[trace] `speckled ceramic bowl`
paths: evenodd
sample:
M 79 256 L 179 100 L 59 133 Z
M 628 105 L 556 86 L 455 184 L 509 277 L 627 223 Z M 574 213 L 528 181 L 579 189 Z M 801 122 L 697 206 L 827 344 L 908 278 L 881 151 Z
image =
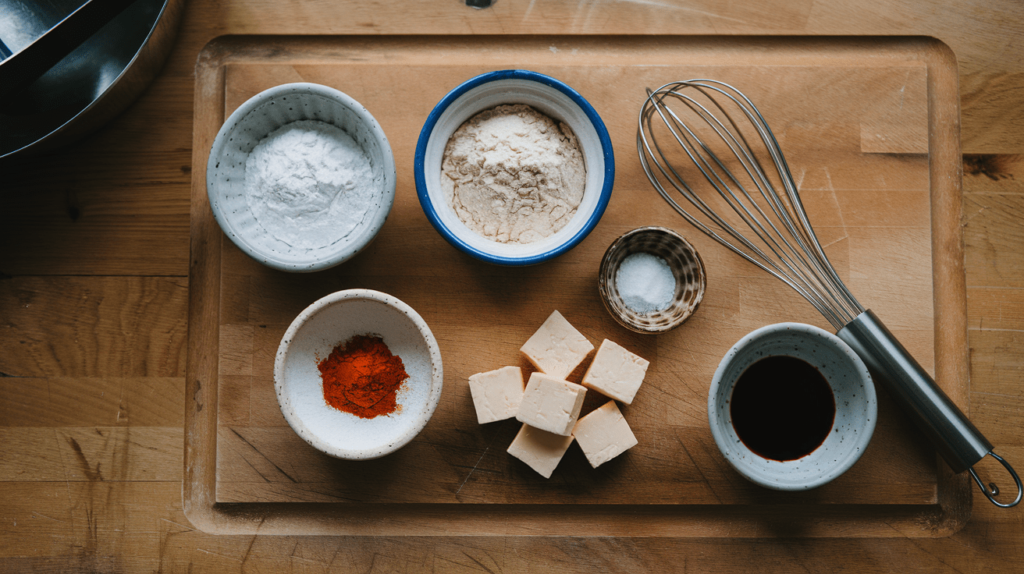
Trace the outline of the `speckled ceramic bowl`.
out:
M 870 441 L 877 420 L 877 398 L 870 375 L 864 363 L 847 344 L 834 335 L 817 327 L 798 323 L 780 323 L 758 329 L 745 336 L 728 351 L 718 367 L 711 383 L 708 402 L 708 413 L 711 432 L 719 448 L 729 463 L 742 475 L 754 483 L 776 490 L 799 491 L 818 487 L 840 476 L 859 459 Z M 730 402 L 735 383 L 746 369 L 756 362 L 768 356 L 789 356 L 804 360 L 818 369 L 832 388 L 836 409 L 833 425 L 824 442 L 809 454 L 795 460 L 781 461 L 767 459 L 753 452 L 741 441 L 732 424 Z
M 297 434 L 316 449 L 337 458 L 359 460 L 378 458 L 399 449 L 413 439 L 427 424 L 438 404 L 442 392 L 443 368 L 438 345 L 425 321 L 410 307 L 393 296 L 362 288 L 333 293 L 315 302 L 298 315 L 286 332 L 276 354 L 274 373 L 276 394 L 284 417 Z M 355 336 L 367 334 L 380 335 L 391 352 L 401 358 L 409 378 L 398 391 L 399 412 L 366 419 L 336 409 L 325 402 L 318 362 L 329 355 L 333 348 Z
M 428 219 L 441 236 L 458 249 L 477 259 L 498 265 L 521 266 L 537 264 L 554 258 L 570 250 L 587 236 L 601 219 L 613 190 L 614 176 L 614 153 L 607 129 L 594 108 L 575 90 L 555 78 L 527 70 L 501 70 L 483 74 L 468 80 L 451 91 L 433 109 L 422 128 L 415 153 L 414 174 L 419 201 Z M 479 113 L 503 104 L 526 104 L 555 120 L 570 126 L 580 146 L 587 172 L 584 195 L 576 213 L 564 227 L 550 236 L 535 242 L 524 244 L 499 243 L 479 235 L 462 222 L 445 197 L 441 182 L 441 167 L 445 148 L 452 135 L 463 123 Z
M 312 272 L 335 266 L 354 256 L 371 242 L 383 225 L 393 204 L 396 186 L 396 169 L 390 145 L 381 127 L 367 109 L 349 96 L 333 88 L 311 83 L 293 83 L 274 87 L 252 97 L 231 114 L 220 129 L 211 149 L 207 167 L 207 190 L 213 214 L 225 234 L 245 253 L 269 267 L 289 272 Z M 245 183 L 246 159 L 259 142 L 282 126 L 299 120 L 317 120 L 334 125 L 353 138 L 370 158 L 374 191 L 367 213 L 351 232 L 339 239 L 318 237 L 314 231 L 302 240 L 316 247 L 302 248 L 294 247 L 270 233 L 258 222 L 247 203 Z
M 706 276 L 703 263 L 697 251 L 679 234 L 669 229 L 660 227 L 640 227 L 621 236 L 609 246 L 601 262 L 598 279 L 598 286 L 602 301 L 613 318 L 623 326 L 632 331 L 645 334 L 657 334 L 666 332 L 682 324 L 696 311 L 702 300 L 706 284 Z M 617 288 L 617 274 L 621 264 L 628 256 L 638 252 L 647 253 L 663 258 L 669 266 L 676 280 L 676 287 L 672 302 L 666 309 L 647 313 L 639 313 L 627 306 Z

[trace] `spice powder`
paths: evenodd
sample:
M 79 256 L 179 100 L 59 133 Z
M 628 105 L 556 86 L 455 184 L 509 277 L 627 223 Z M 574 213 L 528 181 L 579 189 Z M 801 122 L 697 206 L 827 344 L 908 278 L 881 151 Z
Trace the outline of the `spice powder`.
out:
M 326 403 L 339 410 L 353 414 L 361 418 L 371 419 L 381 415 L 388 415 L 402 410 L 397 401 L 397 392 L 409 377 L 399 356 L 393 354 L 380 336 L 359 335 L 337 345 L 326 358 L 317 362 L 323 383 L 323 392 Z

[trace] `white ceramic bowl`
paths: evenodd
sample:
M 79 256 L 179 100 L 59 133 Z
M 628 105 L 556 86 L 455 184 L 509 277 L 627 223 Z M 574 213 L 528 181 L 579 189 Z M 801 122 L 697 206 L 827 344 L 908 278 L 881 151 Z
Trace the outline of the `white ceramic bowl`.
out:
M 277 351 L 274 372 L 276 394 L 284 417 L 296 433 L 314 448 L 337 458 L 359 460 L 378 458 L 399 449 L 410 441 L 424 428 L 438 404 L 442 392 L 443 370 L 439 347 L 426 322 L 410 307 L 393 296 L 363 288 L 335 292 L 318 300 L 297 316 L 284 335 Z M 355 336 L 366 334 L 380 335 L 393 354 L 401 358 L 409 378 L 398 392 L 399 412 L 366 419 L 336 409 L 325 402 L 317 361 L 326 358 L 335 346 Z
M 383 225 L 393 204 L 396 184 L 396 170 L 392 151 L 383 131 L 372 115 L 359 103 L 336 89 L 312 83 L 295 83 L 277 86 L 260 93 L 245 102 L 226 119 L 212 146 L 207 167 L 207 189 L 213 213 L 222 230 L 243 252 L 272 268 L 294 272 L 310 272 L 328 268 L 348 260 L 369 244 Z M 256 145 L 268 135 L 282 126 L 299 120 L 319 120 L 340 128 L 356 141 L 369 156 L 373 177 L 374 193 L 370 208 L 359 225 L 341 239 L 316 244 L 317 235 L 306 238 L 317 247 L 296 248 L 269 233 L 255 218 L 246 200 L 245 185 L 246 160 Z
M 848 345 L 833 334 L 813 326 L 799 323 L 780 323 L 758 329 L 745 336 L 728 351 L 715 373 L 709 392 L 708 413 L 711 432 L 719 448 L 729 463 L 743 476 L 755 483 L 771 489 L 794 491 L 815 488 L 833 480 L 851 467 L 860 457 L 872 437 L 877 417 L 877 400 L 871 377 L 864 363 Z M 796 460 L 780 461 L 767 459 L 751 451 L 740 439 L 731 423 L 730 402 L 734 384 L 743 372 L 754 363 L 768 356 L 787 356 L 801 359 L 817 368 L 832 388 L 836 409 L 833 426 L 823 444 L 809 454 Z
M 611 142 L 604 124 L 592 106 L 577 92 L 565 84 L 546 75 L 524 70 L 504 70 L 487 73 L 471 79 L 454 89 L 438 103 L 428 117 L 419 137 L 414 164 L 417 191 L 422 208 L 435 229 L 455 247 L 480 260 L 502 265 L 528 265 L 543 262 L 566 252 L 585 238 L 596 225 L 603 214 L 611 195 L 614 178 L 614 158 Z M 478 113 L 503 104 L 527 104 L 544 114 L 571 127 L 580 145 L 587 171 L 584 195 L 575 215 L 564 228 L 543 240 L 527 244 L 504 244 L 484 238 L 465 225 L 446 201 L 441 186 L 441 165 L 445 148 L 452 135 L 463 123 Z

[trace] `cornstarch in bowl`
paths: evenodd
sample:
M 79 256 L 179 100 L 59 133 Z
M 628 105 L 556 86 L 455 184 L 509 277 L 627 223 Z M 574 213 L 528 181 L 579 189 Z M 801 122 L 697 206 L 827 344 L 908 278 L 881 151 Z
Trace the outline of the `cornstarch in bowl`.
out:
M 315 272 L 343 263 L 364 249 L 382 228 L 394 202 L 397 175 L 392 150 L 382 128 L 363 105 L 336 89 L 312 83 L 291 83 L 264 90 L 239 106 L 225 121 L 211 147 L 206 170 L 207 193 L 213 215 L 226 236 L 245 254 L 273 269 L 291 272 Z
M 366 152 L 344 131 L 328 123 L 312 120 L 300 120 L 278 128 L 257 144 L 245 162 L 246 201 L 256 220 L 271 235 L 295 248 L 308 249 L 343 239 L 361 223 L 372 205 L 374 191 L 371 164 Z

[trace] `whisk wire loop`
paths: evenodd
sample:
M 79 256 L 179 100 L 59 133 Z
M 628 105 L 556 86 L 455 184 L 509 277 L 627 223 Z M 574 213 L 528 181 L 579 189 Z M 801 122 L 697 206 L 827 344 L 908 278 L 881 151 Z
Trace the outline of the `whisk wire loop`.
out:
M 733 130 L 729 129 L 713 115 L 701 115 L 714 121 L 712 127 L 717 134 L 725 140 L 730 150 L 737 158 L 776 218 L 797 242 L 799 250 L 790 245 L 768 215 L 735 177 L 728 171 L 729 176 L 746 199 L 745 203 L 729 189 L 728 203 L 768 246 L 774 255 L 783 260 L 789 270 L 798 275 L 802 282 L 809 285 L 815 283 L 816 277 L 805 273 L 804 268 L 818 265 L 814 258 L 806 259 L 808 251 L 803 230 L 796 227 L 757 157 L 749 151 L 751 147 L 736 123 L 724 108 L 715 101 L 716 106 L 728 120 Z M 750 122 L 755 126 L 763 142 L 767 143 L 766 134 L 770 136 L 770 130 L 759 121 L 760 115 L 755 116 L 734 97 L 716 88 L 711 88 L 724 95 L 740 107 Z M 707 146 L 702 146 L 724 170 L 729 171 Z M 776 165 L 781 157 L 769 146 L 769 150 Z M 748 202 L 761 217 L 757 217 L 748 207 Z M 762 220 L 770 227 L 770 231 L 762 224 Z M 742 145 L 736 140 L 737 136 L 743 141 Z M 736 207 L 742 208 L 742 214 Z M 699 86 L 700 92 L 705 93 Z
M 830 265 L 823 265 L 821 259 L 827 261 L 809 223 L 779 144 L 761 114 L 743 94 L 735 92 L 743 99 L 743 103 L 731 94 L 717 87 L 704 84 L 694 84 L 695 89 L 711 99 L 732 126 L 733 132 L 726 129 L 729 139 L 728 146 L 746 168 L 746 163 L 753 164 L 758 177 L 746 170 L 774 214 L 797 244 L 800 250 L 793 248 L 752 197 L 743 190 L 747 200 L 765 217 L 774 232 L 788 249 L 793 258 L 799 259 L 799 264 L 786 265 L 795 273 L 799 274 L 804 281 L 834 294 L 837 286 L 831 281 L 821 282 L 822 277 L 828 281 L 830 272 L 835 276 Z M 786 191 L 786 198 L 803 225 L 795 224 L 785 204 L 778 194 L 739 127 L 725 108 L 715 99 L 708 95 L 705 90 L 711 90 L 724 96 L 740 109 L 754 128 L 772 159 L 777 174 Z M 742 156 L 737 152 L 736 141 L 733 131 L 742 139 L 744 145 L 739 147 Z M 762 226 L 758 226 L 759 236 L 771 235 Z M 802 271 L 811 267 L 814 273 L 809 275 Z M 790 257 L 786 257 L 787 264 L 794 263 Z M 815 247 L 814 253 L 809 249 L 810 244 Z M 716 133 L 722 133 L 716 126 Z M 772 244 L 777 244 L 772 237 Z
M 828 314 L 828 309 L 817 300 L 814 293 L 807 292 L 803 285 L 790 280 L 776 262 L 767 256 L 754 244 L 719 217 L 688 185 L 671 164 L 659 162 L 657 157 L 664 157 L 661 147 L 652 131 L 650 144 L 642 135 L 638 140 L 639 156 L 646 172 L 651 173 L 648 158 L 652 161 L 670 184 L 685 197 L 720 230 L 732 237 L 753 253 L 754 258 L 741 249 L 733 247 L 734 251 L 746 259 L 789 285 L 813 304 L 822 314 Z M 651 182 L 666 201 L 689 222 L 719 242 L 732 246 L 730 242 L 708 227 L 681 207 L 655 177 Z M 682 142 L 684 137 L 672 128 L 673 122 L 664 117 L 677 141 L 706 177 L 710 178 L 702 165 L 702 158 L 694 157 L 699 152 Z M 656 108 L 660 114 L 672 112 L 666 108 Z M 658 152 L 658 156 L 654 154 L 650 148 L 651 143 Z M 644 148 L 648 153 L 644 154 Z
M 656 190 L 685 219 L 710 237 L 787 284 L 813 305 L 836 329 L 840 329 L 863 310 L 832 268 L 810 224 L 779 144 L 758 110 L 747 97 L 727 84 L 710 79 L 668 83 L 655 91 L 647 90 L 648 97 L 641 111 L 638 127 L 637 145 L 642 167 Z M 753 233 L 752 238 L 740 231 L 692 189 L 659 141 L 656 131 L 657 120 L 743 225 Z M 754 129 L 769 157 L 780 186 L 776 186 L 737 121 L 725 106 L 731 103 Z M 695 215 L 679 204 L 666 187 L 666 183 L 687 201 L 701 217 Z M 739 171 L 730 168 L 714 147 L 722 147 L 737 161 Z M 689 87 L 699 93 L 710 103 L 705 104 L 683 91 Z M 688 110 L 695 121 L 687 122 L 670 104 L 680 106 L 680 112 Z M 699 133 L 703 132 L 722 145 L 714 145 Z
M 826 257 L 809 221 L 790 169 L 779 144 L 772 131 L 756 106 L 742 93 L 726 84 L 722 84 L 740 96 L 747 105 L 743 106 L 735 98 L 729 97 L 744 109 L 752 123 L 754 123 L 776 165 L 777 172 L 787 192 L 787 197 L 801 223 L 791 229 L 795 236 L 804 240 L 815 249 L 809 261 L 828 279 L 828 287 L 838 292 L 837 303 L 850 303 L 848 310 L 851 319 L 861 313 L 864 309 L 838 276 Z M 721 83 L 710 80 L 714 83 Z

